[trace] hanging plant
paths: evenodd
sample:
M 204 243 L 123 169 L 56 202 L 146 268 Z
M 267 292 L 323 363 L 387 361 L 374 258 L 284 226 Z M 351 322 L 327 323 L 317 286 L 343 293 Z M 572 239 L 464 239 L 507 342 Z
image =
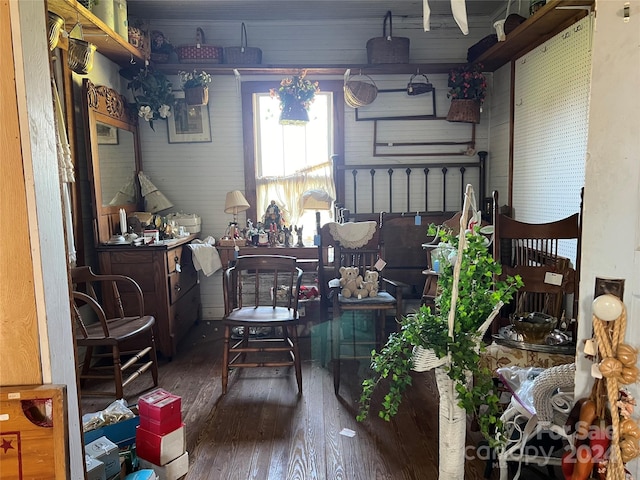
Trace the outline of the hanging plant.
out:
M 454 280 L 454 265 L 457 259 L 459 238 L 446 229 L 437 229 L 432 224 L 429 228 L 429 235 L 440 235 L 441 247 L 450 254 L 442 257 L 440 274 L 438 279 L 439 295 L 436 299 L 435 310 L 423 305 L 419 311 L 404 318 L 401 323 L 401 330 L 391 335 L 383 348 L 372 355 L 371 367 L 373 372 L 372 377 L 364 380 L 358 420 L 363 421 L 369 413 L 371 397 L 382 380 L 386 378 L 384 400 L 379 412 L 381 418 L 388 420 L 397 413 L 404 392 L 411 384 L 411 372 L 414 368 L 414 353 L 416 346 L 431 350 L 440 361 L 446 373 L 454 383 L 458 405 L 468 413 L 476 415 L 483 435 L 493 445 L 496 440 L 496 430 L 501 428 L 500 411 L 491 373 L 486 367 L 481 366 L 479 346 L 481 342 L 482 328 L 495 308 L 512 298 L 514 293 L 522 284 L 520 277 L 510 277 L 505 281 L 493 281 L 501 272 L 501 266 L 495 262 L 488 247 L 488 240 L 479 233 L 479 226 L 466 231 L 466 246 L 463 250 L 455 309 L 453 336 L 449 336 L 448 318 L 451 309 Z M 469 373 L 473 378 L 473 387 L 468 382 Z
M 304 125 L 309 121 L 308 114 L 308 110 L 316 95 L 320 90 L 319 85 L 317 81 L 313 82 L 306 78 L 306 69 L 299 76 L 287 77 L 281 81 L 279 88 L 270 90 L 271 97 L 279 99 L 281 112 L 280 119 L 280 124 L 285 125 Z
M 121 71 L 122 75 L 130 80 L 126 87 L 132 91 L 136 109 L 139 117 L 149 122 L 150 127 L 154 130 L 153 122 L 156 120 L 165 120 L 172 114 L 172 110 L 175 104 L 175 98 L 172 92 L 172 84 L 163 73 L 159 72 L 148 67 L 140 70 L 125 70 Z
M 447 121 L 454 122 L 479 123 L 481 108 L 485 98 L 487 86 L 486 79 L 482 71 L 483 66 L 480 64 L 467 64 L 449 72 L 448 83 L 449 90 L 446 97 L 453 99 L 447 117 Z
M 204 71 L 198 73 L 195 69 L 193 72 L 180 71 L 178 74 L 181 80 L 182 88 L 185 93 L 185 100 L 188 105 L 204 105 L 208 104 L 208 87 L 212 80 L 211 75 Z

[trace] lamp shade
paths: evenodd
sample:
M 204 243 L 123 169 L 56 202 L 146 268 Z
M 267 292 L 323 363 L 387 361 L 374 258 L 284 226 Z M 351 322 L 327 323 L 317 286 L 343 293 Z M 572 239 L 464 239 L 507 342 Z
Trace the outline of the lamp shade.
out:
M 244 195 L 238 190 L 227 192 L 226 196 L 224 213 L 232 214 L 236 215 L 238 212 L 246 211 L 250 206 Z
M 309 190 L 303 193 L 301 202 L 303 210 L 330 210 L 333 200 L 329 194 L 323 190 L 315 189 L 313 190 Z
M 140 182 L 142 195 L 144 196 L 145 202 L 145 209 L 151 213 L 155 213 L 173 207 L 172 202 L 161 192 L 159 190 L 142 171 L 139 171 L 138 176 Z
M 145 210 L 152 213 L 156 213 L 169 208 L 174 207 L 172 203 L 163 193 L 158 190 L 154 190 L 156 191 L 151 192 L 145 196 Z

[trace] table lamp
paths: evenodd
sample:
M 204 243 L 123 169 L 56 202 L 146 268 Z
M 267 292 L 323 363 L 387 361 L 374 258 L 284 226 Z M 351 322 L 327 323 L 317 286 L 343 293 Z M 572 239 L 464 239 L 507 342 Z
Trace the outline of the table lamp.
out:
M 333 198 L 325 191 L 321 189 L 312 189 L 303 193 L 301 197 L 301 204 L 302 210 L 316 210 L 316 222 L 319 226 L 320 220 L 320 210 L 331 210 L 333 201 Z M 314 245 L 319 245 L 319 231 L 314 236 Z
M 243 194 L 238 190 L 227 192 L 226 196 L 224 212 L 228 214 L 233 214 L 233 220 L 230 222 L 228 230 L 228 236 L 232 238 L 235 231 L 235 227 L 237 227 L 237 215 L 239 212 L 246 211 L 250 206 Z

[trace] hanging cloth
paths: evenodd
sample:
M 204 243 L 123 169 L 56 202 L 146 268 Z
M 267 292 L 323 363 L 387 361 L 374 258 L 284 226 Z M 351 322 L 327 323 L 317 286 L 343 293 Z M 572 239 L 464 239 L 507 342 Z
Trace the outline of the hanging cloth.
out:
M 76 263 L 77 255 L 74 236 L 70 189 L 69 184 L 75 182 L 74 168 L 71 157 L 71 153 L 61 104 L 55 80 L 52 78 L 52 86 L 54 109 L 54 116 L 59 176 L 61 184 L 63 213 L 64 217 L 64 224 L 67 247 L 68 263 L 74 267 Z
M 455 20 L 464 35 L 468 35 L 469 32 L 468 27 L 468 23 L 466 9 L 466 0 L 451 0 L 451 9 Z M 429 0 L 423 0 L 423 23 L 424 31 L 430 31 L 430 13 Z

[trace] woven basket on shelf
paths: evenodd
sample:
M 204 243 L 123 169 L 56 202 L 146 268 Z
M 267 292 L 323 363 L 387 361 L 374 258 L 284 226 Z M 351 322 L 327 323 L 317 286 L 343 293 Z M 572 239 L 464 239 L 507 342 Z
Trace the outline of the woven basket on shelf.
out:
M 362 107 L 371 103 L 376 99 L 378 91 L 375 83 L 372 78 L 367 75 L 360 74 L 356 77 L 347 75 L 344 85 L 344 97 L 345 101 L 350 107 L 355 108 Z M 360 78 L 363 80 L 357 80 L 353 78 Z
M 186 45 L 175 47 L 175 51 L 178 57 L 179 63 L 200 63 L 219 64 L 223 62 L 223 47 L 209 45 L 205 44 L 205 37 L 203 29 L 199 27 L 196 30 L 196 44 Z
M 405 37 L 392 37 L 392 16 L 391 11 L 387 11 L 383 23 L 383 36 L 369 39 L 366 44 L 368 61 L 369 64 L 409 63 L 409 59 L 410 39 Z M 389 24 L 389 34 L 386 33 L 387 19 Z
M 254 65 L 261 64 L 262 60 L 262 53 L 261 49 L 254 47 L 248 47 L 248 41 L 246 29 L 244 22 L 241 25 L 241 39 L 239 47 L 226 47 L 224 50 L 224 59 L 226 64 L 252 64 Z

